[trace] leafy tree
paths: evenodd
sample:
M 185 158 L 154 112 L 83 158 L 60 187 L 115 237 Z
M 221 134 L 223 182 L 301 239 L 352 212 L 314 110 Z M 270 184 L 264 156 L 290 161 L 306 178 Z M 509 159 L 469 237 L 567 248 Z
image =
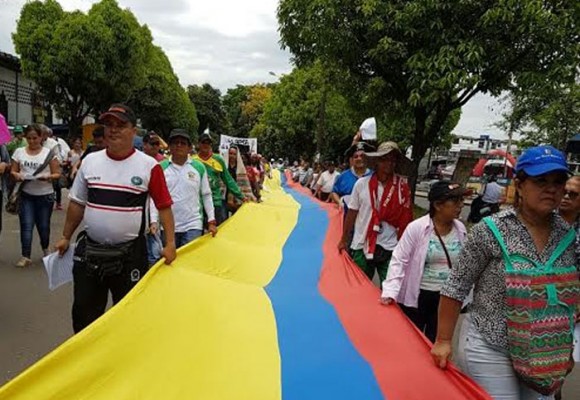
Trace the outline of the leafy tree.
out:
M 156 46 L 151 46 L 148 57 L 147 74 L 143 84 L 140 88 L 134 91 L 129 102 L 141 120 L 144 127 L 151 129 L 165 136 L 174 128 L 186 129 L 192 135 L 198 131 L 198 122 L 195 109 L 186 92 L 180 84 L 167 57 L 161 48 Z
M 340 159 L 344 151 L 350 144 L 353 135 L 356 131 L 358 118 L 355 112 L 350 108 L 348 100 L 325 80 L 325 72 L 322 64 L 318 63 L 310 67 L 294 69 L 290 74 L 283 76 L 274 90 L 271 98 L 265 105 L 264 112 L 259 124 L 253 129 L 253 134 L 260 139 L 260 145 L 265 153 L 272 156 L 287 156 L 292 159 L 303 157 L 310 159 L 319 151 L 323 159 Z
M 242 102 L 240 107 L 241 111 L 240 117 L 241 127 L 241 132 L 239 132 L 240 136 L 252 136 L 252 131 L 258 122 L 264 111 L 265 104 L 269 101 L 272 95 L 272 87 L 262 84 L 256 84 L 248 88 L 246 100 Z
M 501 91 L 525 84 L 529 74 L 548 73 L 570 74 L 578 65 L 580 15 L 577 11 L 577 1 L 569 0 L 474 1 L 470 0 L 333 0 L 281 0 L 278 11 L 282 45 L 293 53 L 295 62 L 300 66 L 319 59 L 339 66 L 371 88 L 377 86 L 382 88 L 381 94 L 396 106 L 407 110 L 412 117 L 412 157 L 416 168 L 428 148 L 436 141 L 449 114 L 464 105 L 477 93 L 490 93 L 498 96 Z
M 509 103 L 509 111 L 504 114 L 503 119 L 498 125 L 508 131 L 521 134 L 525 143 L 536 144 L 540 143 L 551 144 L 558 148 L 564 150 L 567 142 L 572 136 L 580 131 L 580 85 L 576 82 L 570 82 L 566 84 L 548 81 L 539 81 L 536 86 L 515 90 L 504 99 Z
M 211 132 L 218 133 L 226 133 L 229 131 L 227 119 L 222 105 L 221 92 L 207 83 L 200 85 L 192 85 L 188 86 L 187 91 L 189 98 L 196 108 L 199 121 L 198 131 L 199 135 L 209 128 Z
M 77 131 L 84 117 L 91 113 L 98 113 L 114 102 L 126 101 L 134 89 L 139 86 L 145 78 L 146 57 L 152 40 L 149 29 L 145 26 L 141 26 L 130 11 L 121 9 L 115 0 L 103 0 L 99 3 L 94 4 L 87 14 L 78 11 L 64 12 L 56 0 L 31 1 L 24 5 L 13 38 L 16 50 L 21 57 L 23 71 L 26 76 L 35 81 L 47 100 L 56 105 L 64 118 L 68 120 L 71 132 Z
M 250 86 L 238 85 L 234 88 L 230 88 L 222 98 L 222 103 L 228 122 L 229 134 L 233 136 L 240 136 L 239 134 L 242 130 L 243 123 L 242 120 L 242 105 L 247 99 Z

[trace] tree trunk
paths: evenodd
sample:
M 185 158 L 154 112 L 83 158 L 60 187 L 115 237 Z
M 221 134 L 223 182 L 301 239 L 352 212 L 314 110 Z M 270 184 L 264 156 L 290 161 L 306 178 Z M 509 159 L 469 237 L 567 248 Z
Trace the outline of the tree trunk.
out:
M 327 89 L 325 84 L 322 90 L 322 96 L 319 108 L 319 115 L 317 131 L 316 142 L 316 153 L 322 157 L 322 144 L 326 135 L 326 111 L 327 93 Z
M 427 116 L 426 110 L 422 107 L 419 107 L 414 109 L 415 125 L 415 130 L 412 145 L 412 172 L 409 178 L 409 184 L 411 191 L 411 199 L 414 205 L 417 180 L 418 180 L 418 170 L 421 159 L 423 158 L 428 147 L 427 143 L 425 143 L 425 136 Z

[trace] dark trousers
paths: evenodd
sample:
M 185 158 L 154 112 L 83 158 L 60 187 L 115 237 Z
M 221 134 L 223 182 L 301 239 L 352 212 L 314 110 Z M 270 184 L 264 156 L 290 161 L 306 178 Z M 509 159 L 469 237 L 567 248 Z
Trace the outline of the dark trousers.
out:
M 30 258 L 32 245 L 33 232 L 34 226 L 36 226 L 40 239 L 42 249 L 48 249 L 50 237 L 50 223 L 54 202 L 54 198 L 53 194 L 36 196 L 22 192 L 20 200 L 20 209 L 19 213 L 22 257 Z
M 118 274 L 101 277 L 87 266 L 85 259 L 86 238 L 81 236 L 75 250 L 75 259 L 73 268 L 74 298 L 72 309 L 73 330 L 76 334 L 104 314 L 107 304 L 109 291 L 111 292 L 113 304 L 117 304 L 138 282 L 148 270 L 146 246 L 144 238 L 135 247 L 133 257 L 128 258 L 132 261 L 125 263 L 124 269 Z
M 55 180 L 54 182 L 53 180 L 53 187 L 55 192 L 56 198 L 56 203 L 57 205 L 61 205 L 62 199 L 62 188 L 59 180 Z
M 418 308 L 409 307 L 399 304 L 402 310 L 406 315 L 429 340 L 434 344 L 437 332 L 437 322 L 440 293 L 438 292 L 424 290 L 420 290 L 418 302 Z
M 221 225 L 224 221 L 228 219 L 228 211 L 225 203 L 223 201 L 222 204 L 218 206 L 214 206 L 215 213 L 215 217 L 217 226 Z

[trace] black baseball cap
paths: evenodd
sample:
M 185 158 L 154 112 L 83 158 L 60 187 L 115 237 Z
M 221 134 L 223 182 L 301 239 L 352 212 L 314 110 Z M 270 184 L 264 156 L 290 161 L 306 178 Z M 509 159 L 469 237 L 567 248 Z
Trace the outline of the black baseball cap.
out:
M 205 141 L 209 141 L 209 142 L 213 143 L 213 139 L 209 133 L 202 133 L 199 137 L 199 143 L 201 143 Z
M 174 129 L 170 132 L 169 141 L 170 143 L 174 138 L 178 138 L 178 137 L 186 139 L 191 146 L 192 142 L 191 137 L 185 129 L 181 129 L 177 128 L 178 129 Z
M 99 121 L 103 121 L 106 117 L 113 117 L 124 122 L 130 122 L 134 126 L 136 125 L 137 119 L 135 114 L 131 108 L 123 104 L 119 103 L 116 103 L 111 105 L 109 109 L 104 113 L 99 116 Z
M 429 192 L 428 197 L 429 202 L 432 202 L 446 200 L 452 198 L 464 197 L 472 193 L 472 190 L 465 188 L 459 184 L 446 180 L 442 180 L 432 184 Z

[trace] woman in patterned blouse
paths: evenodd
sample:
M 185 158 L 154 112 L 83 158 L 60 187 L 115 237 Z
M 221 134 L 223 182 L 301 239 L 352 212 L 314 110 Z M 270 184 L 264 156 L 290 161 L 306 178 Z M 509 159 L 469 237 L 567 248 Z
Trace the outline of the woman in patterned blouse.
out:
M 505 272 L 506 267 L 499 243 L 486 223 L 480 223 L 473 228 L 465 243 L 458 262 L 441 291 L 437 339 L 431 352 L 435 362 L 440 368 L 445 368 L 452 351 L 453 335 L 463 301 L 474 285 L 474 301 L 464 322 L 456 354 L 459 366 L 486 390 L 495 399 L 510 400 L 553 399 L 553 396 L 543 396 L 522 382 L 514 370 L 509 350 L 508 340 Z M 516 204 L 514 208 L 496 214 L 491 218 L 501 234 L 510 254 L 519 254 L 542 264 L 547 262 L 558 245 L 571 228 L 555 211 L 563 198 L 568 171 L 564 155 L 551 146 L 541 146 L 529 149 L 519 158 L 516 168 Z M 575 265 L 574 246 L 569 246 L 554 263 L 555 268 Z M 526 263 L 517 263 L 517 269 L 528 269 L 533 267 Z

